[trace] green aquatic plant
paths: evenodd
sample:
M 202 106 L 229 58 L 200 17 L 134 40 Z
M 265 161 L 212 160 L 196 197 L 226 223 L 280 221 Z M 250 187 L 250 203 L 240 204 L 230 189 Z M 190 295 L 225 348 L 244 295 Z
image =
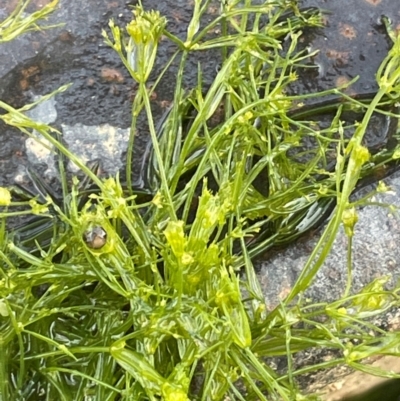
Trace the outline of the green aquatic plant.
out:
M 56 7 L 59 0 L 54 0 L 45 5 L 39 10 L 33 13 L 26 14 L 25 12 L 31 0 L 26 1 L 18 1 L 15 8 L 11 14 L 0 23 L 0 43 L 10 41 L 22 34 L 34 30 L 54 28 L 56 25 L 51 25 L 47 26 L 39 25 L 36 23 L 47 17 Z
M 393 169 L 398 158 L 396 107 L 400 82 L 400 38 L 391 35 L 394 45 L 377 73 L 378 91 L 370 100 L 355 100 L 342 93 L 343 87 L 309 95 L 289 95 L 289 87 L 311 54 L 297 49 L 302 29 L 320 27 L 321 15 L 317 9 L 299 9 L 296 2 L 278 1 L 256 5 L 249 1 L 222 1 L 220 13 L 206 26 L 202 25 L 209 1 L 194 0 L 193 16 L 184 41 L 168 31 L 165 18 L 140 6 L 134 9 L 134 19 L 125 30 L 111 22 L 105 37 L 139 85 L 133 105 L 129 155 L 132 151 L 138 116 L 143 112 L 147 119 L 151 142 L 143 160 L 142 186 L 132 186 L 131 156 L 127 156 L 127 183 L 121 183 L 118 176 L 100 180 L 95 166 L 89 167 L 62 145 L 57 130 L 31 120 L 23 112 L 33 105 L 17 110 L 2 102 L 2 120 L 30 136 L 34 130 L 58 149 L 62 197 L 56 195 L 31 171 L 37 195 L 10 188 L 0 188 L 0 400 L 220 400 L 304 400 L 318 397 L 301 393 L 297 379 L 303 375 L 342 364 L 374 374 L 398 377 L 363 364 L 362 359 L 379 354 L 397 354 L 398 334 L 386 332 L 372 323 L 371 318 L 399 305 L 399 288 L 385 289 L 386 278 L 378 279 L 358 293 L 351 293 L 351 279 L 342 299 L 329 303 L 310 303 L 299 296 L 308 288 L 331 247 L 341 223 L 350 239 L 357 221 L 356 207 L 364 201 L 351 202 L 350 194 L 384 168 Z M 289 296 L 275 309 L 269 312 L 251 260 L 271 247 L 288 244 L 332 214 L 328 225 Z M 157 126 L 151 110 L 151 93 L 171 64 L 167 64 L 150 91 L 147 86 L 161 35 L 175 44 L 179 66 L 173 105 Z M 199 67 L 198 86 L 186 93 L 183 83 L 186 63 L 193 53 L 221 48 L 222 64 L 211 85 L 205 89 Z M 396 127 L 379 150 L 370 151 L 362 140 L 373 112 L 386 114 L 396 122 Z M 316 347 L 335 351 L 336 358 L 301 367 L 293 361 L 296 354 Z M 87 177 L 68 182 L 63 160 L 72 160 Z M 27 224 L 14 230 L 9 226 L 13 216 L 32 216 Z M 286 358 L 286 369 L 274 369 L 267 358 Z M 361 117 L 356 124 L 345 123 L 345 112 L 350 109 Z M 319 105 L 307 108 L 300 105 L 310 98 L 321 99 Z M 317 124 L 321 112 L 332 116 L 325 127 Z M 221 38 L 211 36 L 216 26 L 223 32 Z M 335 101 L 322 105 L 327 95 L 336 95 Z

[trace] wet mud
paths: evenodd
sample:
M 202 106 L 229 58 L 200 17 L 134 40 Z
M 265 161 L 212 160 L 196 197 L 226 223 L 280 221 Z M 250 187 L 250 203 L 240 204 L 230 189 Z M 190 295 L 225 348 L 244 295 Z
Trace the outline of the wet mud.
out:
M 307 47 L 310 51 L 319 50 L 318 54 L 311 60 L 311 67 L 303 71 L 295 89 L 299 93 L 308 92 L 316 92 L 343 85 L 357 77 L 359 78 L 346 92 L 352 95 L 363 95 L 373 93 L 377 90 L 375 74 L 380 64 L 386 55 L 392 44 L 381 18 L 386 17 L 391 20 L 395 29 L 400 30 L 400 12 L 399 5 L 396 1 L 388 0 L 317 0 L 302 0 L 301 4 L 305 7 L 316 6 L 324 11 L 324 27 L 305 32 L 303 39 L 303 46 Z

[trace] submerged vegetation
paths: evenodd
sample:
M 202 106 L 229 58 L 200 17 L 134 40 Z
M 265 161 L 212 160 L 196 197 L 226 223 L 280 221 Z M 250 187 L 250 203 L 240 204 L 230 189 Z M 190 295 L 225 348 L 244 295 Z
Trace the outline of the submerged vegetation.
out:
M 321 13 L 316 9 L 301 10 L 294 1 L 279 0 L 256 5 L 249 0 L 220 1 L 220 14 L 205 27 L 202 22 L 210 1 L 195 0 L 192 18 L 184 41 L 169 32 L 167 21 L 159 13 L 135 7 L 132 22 L 124 29 L 113 23 L 102 33 L 139 86 L 132 107 L 132 122 L 126 173 L 127 183 L 121 183 L 118 176 L 102 179 L 62 145 L 57 130 L 31 120 L 23 112 L 34 105 L 17 110 L 2 102 L 2 120 L 31 136 L 33 129 L 57 148 L 63 196 L 59 199 L 32 173 L 38 194 L 22 196 L 9 188 L 0 188 L 0 326 L 0 400 L 293 400 L 317 399 L 317 395 L 302 395 L 297 381 L 301 375 L 343 364 L 378 376 L 397 377 L 393 373 L 381 371 L 362 363 L 363 358 L 379 354 L 398 355 L 398 333 L 387 333 L 369 320 L 399 304 L 399 288 L 385 289 L 385 278 L 377 279 L 358 293 L 351 292 L 351 256 L 348 265 L 348 284 L 342 298 L 332 303 L 309 304 L 300 296 L 309 287 L 328 254 L 341 224 L 349 238 L 349 250 L 360 203 L 351 202 L 350 195 L 377 171 L 394 166 L 399 155 L 396 130 L 379 151 L 370 152 L 363 139 L 372 113 L 382 113 L 397 119 L 396 108 L 400 87 L 400 40 L 385 20 L 393 46 L 376 75 L 379 88 L 372 100 L 364 101 L 353 99 L 337 88 L 316 94 L 290 95 L 289 87 L 312 54 L 297 49 L 303 28 L 313 29 L 321 25 Z M 273 246 L 288 244 L 332 215 L 290 294 L 271 312 L 267 307 L 251 260 Z M 162 36 L 176 45 L 179 66 L 173 105 L 158 125 L 153 119 L 148 81 Z M 222 64 L 211 85 L 205 89 L 199 67 L 198 86 L 188 93 L 182 88 L 186 62 L 192 53 L 221 48 Z M 151 142 L 143 161 L 142 186 L 132 185 L 132 156 L 137 120 L 139 115 L 146 115 Z M 295 366 L 294 354 L 315 348 L 336 350 L 336 357 L 310 366 Z M 35 28 L 36 18 L 24 25 L 22 14 L 16 13 L 0 24 L 0 39 L 6 27 Z M 76 177 L 69 183 L 64 168 L 64 159 L 72 160 L 86 176 L 80 183 Z M 317 106 L 305 109 L 301 106 L 310 99 L 323 99 L 327 96 L 335 96 L 328 113 Z M 29 224 L 14 231 L 8 227 L 13 216 L 30 216 Z M 275 370 L 267 361 L 274 356 L 286 359 L 285 369 Z M 350 110 L 361 117 L 356 123 L 346 124 L 343 115 Z M 332 117 L 323 127 L 317 118 L 324 112 Z M 217 26 L 223 34 L 215 38 L 209 35 Z M 155 86 L 170 67 L 166 65 Z

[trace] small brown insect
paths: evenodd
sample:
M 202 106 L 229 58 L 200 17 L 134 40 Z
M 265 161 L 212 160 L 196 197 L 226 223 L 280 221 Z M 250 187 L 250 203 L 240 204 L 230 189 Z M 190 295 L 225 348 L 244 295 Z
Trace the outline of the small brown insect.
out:
M 85 232 L 83 236 L 84 240 L 88 247 L 92 248 L 93 249 L 99 249 L 103 247 L 106 243 L 107 241 L 107 234 L 105 230 L 101 227 L 99 226 L 95 226 L 85 231 Z

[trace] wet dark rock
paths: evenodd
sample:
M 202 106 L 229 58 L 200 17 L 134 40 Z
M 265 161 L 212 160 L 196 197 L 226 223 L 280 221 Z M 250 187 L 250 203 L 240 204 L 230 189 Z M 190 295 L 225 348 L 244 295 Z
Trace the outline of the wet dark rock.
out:
M 61 95 L 56 97 L 57 119 L 54 123 L 55 127 L 79 125 L 92 127 L 103 124 L 124 129 L 130 127 L 131 113 L 131 104 L 137 89 L 136 85 L 113 50 L 106 45 L 101 34 L 102 30 L 108 28 L 108 22 L 112 17 L 120 26 L 124 26 L 131 20 L 133 1 L 101 1 L 75 2 L 61 0 L 59 7 L 48 19 L 47 24 L 56 24 L 65 23 L 62 27 L 24 35 L 2 48 L 2 57 L 0 65 L 0 98 L 15 107 L 19 107 L 31 101 L 34 96 L 48 93 L 67 83 L 72 83 L 71 87 Z M 174 0 L 159 2 L 146 2 L 145 7 L 159 9 L 169 20 L 168 28 L 183 39 L 192 13 L 192 6 L 185 1 L 178 5 Z M 162 114 L 171 101 L 175 87 L 174 83 L 178 67 L 175 63 L 156 90 L 153 105 L 156 118 Z M 213 59 L 209 54 L 190 58 L 186 73 L 186 88 L 193 88 L 197 83 L 197 62 L 201 59 L 208 61 L 204 64 L 205 85 L 211 81 L 218 63 L 218 58 L 216 52 Z M 177 48 L 167 40 L 161 40 L 160 50 L 153 76 L 150 80 L 149 86 Z M 142 155 L 148 139 L 148 134 L 144 122 L 138 129 L 135 151 L 137 155 Z M 0 137 L 0 148 L 9 148 L 5 135 Z M 10 165 L 9 176 L 16 169 L 16 165 Z M 12 152 L 7 152 L 5 159 L 13 157 Z M 93 141 L 101 143 L 102 139 L 93 137 Z M 118 154 L 125 155 L 125 147 Z M 15 138 L 20 138 L 20 133 L 14 133 Z M 23 153 L 23 146 L 18 145 L 18 149 Z

